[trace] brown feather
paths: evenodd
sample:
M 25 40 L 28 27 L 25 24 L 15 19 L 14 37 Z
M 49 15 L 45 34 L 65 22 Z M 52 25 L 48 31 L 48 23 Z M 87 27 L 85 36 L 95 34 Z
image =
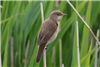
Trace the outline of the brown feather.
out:
M 47 43 L 40 45 L 38 51 L 36 58 L 36 62 L 38 63 L 39 62 L 43 52 L 44 48 L 46 44 Z
M 38 52 L 36 58 L 36 62 L 39 62 L 41 57 L 46 44 L 47 44 L 48 41 L 52 36 L 56 30 L 58 25 L 57 26 L 57 22 L 53 21 L 53 20 L 49 18 L 45 21 L 44 22 L 40 30 L 37 41 L 39 47 Z
M 47 43 L 48 41 L 54 33 L 56 31 L 57 27 L 57 22 L 54 21 L 49 18 L 43 23 L 43 24 L 39 33 L 37 41 L 38 45 L 40 45 L 44 43 Z

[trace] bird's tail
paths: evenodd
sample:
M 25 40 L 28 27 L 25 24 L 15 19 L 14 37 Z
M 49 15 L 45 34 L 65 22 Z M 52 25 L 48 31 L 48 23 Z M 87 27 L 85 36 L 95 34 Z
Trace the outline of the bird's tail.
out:
M 41 44 L 43 45 L 39 45 L 38 52 L 36 58 L 36 62 L 38 63 L 39 62 L 41 57 L 46 44 Z

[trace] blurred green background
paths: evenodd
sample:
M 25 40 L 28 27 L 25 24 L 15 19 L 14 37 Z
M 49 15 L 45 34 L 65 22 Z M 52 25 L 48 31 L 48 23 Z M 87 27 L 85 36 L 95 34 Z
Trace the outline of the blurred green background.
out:
M 2 8 L 1 9 L 1 24 L 0 22 L 1 28 L 1 56 L 2 66 L 5 67 L 43 67 L 43 56 L 38 64 L 37 62 L 36 64 L 35 60 L 37 52 L 38 47 L 37 44 L 37 36 L 42 23 L 41 17 L 40 2 L 44 3 L 43 4 L 44 19 L 47 19 L 52 11 L 56 10 L 60 10 L 62 12 L 67 14 L 67 16 L 64 16 L 61 21 L 60 24 L 60 31 L 55 41 L 49 45 L 46 51 L 46 61 L 47 67 L 61 67 L 60 64 L 60 63 L 64 65 L 64 67 L 74 67 L 78 65 L 77 60 L 77 41 L 76 36 L 76 21 L 78 21 L 79 31 L 79 40 L 80 58 L 80 63 L 81 67 L 85 67 L 86 66 L 90 67 L 94 67 L 95 53 L 95 46 L 96 42 L 95 40 L 88 29 L 87 28 L 82 22 L 78 16 L 77 16 L 73 10 L 66 1 L 59 1 L 58 3 L 55 1 L 5 1 L 1 1 Z M 73 5 L 91 28 L 93 31 L 95 35 L 96 35 L 98 28 L 100 32 L 100 1 L 71 1 L 71 2 Z M 100 67 L 100 47 L 98 47 L 97 66 Z M 61 48 L 62 51 L 61 52 L 62 59 L 60 61 L 60 52 L 59 48 Z M 61 39 L 61 47 L 59 47 L 59 39 Z M 99 36 L 99 40 L 100 42 L 100 38 Z M 57 6 L 55 5 L 58 4 Z

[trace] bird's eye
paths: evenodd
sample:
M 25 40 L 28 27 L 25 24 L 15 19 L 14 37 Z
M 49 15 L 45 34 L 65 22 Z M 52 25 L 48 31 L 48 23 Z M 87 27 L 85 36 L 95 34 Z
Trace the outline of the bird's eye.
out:
M 59 14 L 56 15 L 59 16 Z

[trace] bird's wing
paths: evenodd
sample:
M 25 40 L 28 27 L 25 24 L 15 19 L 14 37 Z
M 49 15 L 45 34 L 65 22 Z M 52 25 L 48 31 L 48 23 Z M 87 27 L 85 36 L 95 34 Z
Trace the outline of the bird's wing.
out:
M 57 29 L 57 25 L 56 22 L 55 22 L 51 20 L 50 19 L 49 23 L 47 19 L 43 24 L 39 33 L 37 41 L 38 45 L 41 45 L 48 42 L 48 41 L 56 30 Z

